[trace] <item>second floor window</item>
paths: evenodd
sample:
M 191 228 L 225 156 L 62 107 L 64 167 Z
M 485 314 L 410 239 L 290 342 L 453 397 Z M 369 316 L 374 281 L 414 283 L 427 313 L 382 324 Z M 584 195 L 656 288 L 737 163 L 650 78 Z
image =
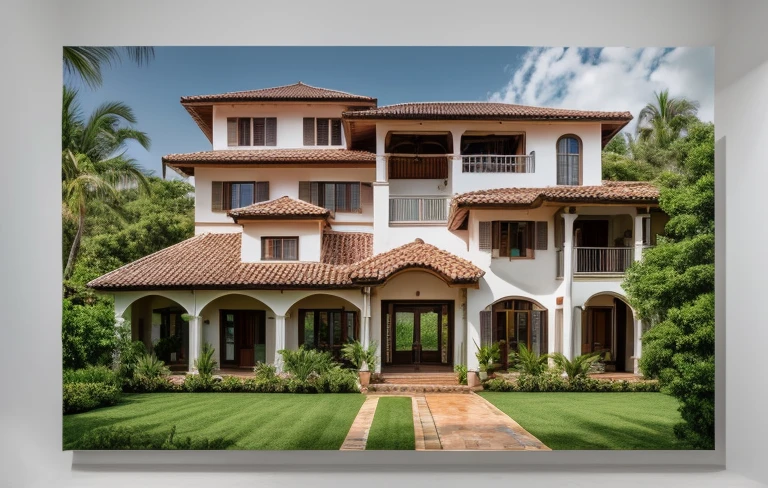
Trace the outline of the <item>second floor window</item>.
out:
M 492 252 L 493 257 L 524 258 L 534 258 L 534 250 L 546 250 L 548 243 L 548 223 L 544 221 L 539 222 L 527 221 L 488 221 L 479 223 L 479 247 L 481 251 Z
M 361 182 L 307 182 L 299 182 L 299 199 L 327 209 L 333 212 L 349 212 L 354 213 L 361 212 L 361 200 L 360 196 Z
M 213 181 L 212 185 L 211 200 L 212 204 L 211 209 L 215 212 L 225 211 L 248 206 L 252 204 L 269 200 L 269 182 L 229 182 Z
M 276 146 L 276 118 L 273 117 L 263 118 L 227 118 L 227 136 L 228 146 L 246 147 L 253 146 Z
M 342 144 L 341 129 L 341 118 L 304 118 L 303 123 L 303 144 L 306 146 L 338 146 Z
M 557 143 L 557 185 L 580 185 L 581 149 L 581 142 L 576 136 L 568 135 L 560 138 Z
M 287 260 L 294 261 L 298 260 L 298 237 L 262 237 L 262 252 L 261 254 L 262 260 Z

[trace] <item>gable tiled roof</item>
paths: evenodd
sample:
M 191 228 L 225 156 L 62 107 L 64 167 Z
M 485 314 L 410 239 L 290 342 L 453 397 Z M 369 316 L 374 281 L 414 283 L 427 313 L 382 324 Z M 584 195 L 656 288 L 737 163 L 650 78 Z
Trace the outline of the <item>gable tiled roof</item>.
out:
M 287 196 L 284 196 L 273 200 L 257 203 L 244 207 L 231 210 L 226 214 L 234 219 L 236 223 L 240 219 L 247 220 L 299 219 L 306 219 L 323 220 L 329 217 L 331 211 L 304 201 L 294 199 Z
M 409 269 L 422 269 L 429 270 L 437 274 L 445 281 L 450 284 L 470 284 L 477 283 L 484 274 L 482 270 L 470 262 L 446 251 L 425 243 L 420 238 L 415 241 L 377 255 L 350 266 L 349 271 L 352 281 L 359 284 L 381 284 L 397 272 Z
M 345 112 L 342 116 L 346 119 L 408 119 L 431 120 L 470 120 L 474 119 L 511 120 L 572 120 L 629 121 L 633 119 L 630 112 L 590 111 L 528 106 L 491 102 L 415 102 L 390 105 L 367 110 Z
M 657 204 L 659 196 L 658 188 L 651 183 L 644 182 L 603 181 L 602 185 L 588 186 L 558 186 L 539 188 L 501 188 L 475 191 L 457 195 L 452 199 L 448 225 L 451 230 L 459 227 L 465 218 L 469 207 L 480 207 L 484 208 L 497 207 L 536 208 L 545 202 L 568 203 L 639 204 Z
M 206 233 L 196 236 L 135 261 L 91 281 L 87 286 L 100 290 L 175 289 L 300 289 L 323 288 L 345 288 L 353 285 L 345 268 L 329 264 L 312 262 L 263 263 L 241 263 L 241 233 L 221 234 Z
M 373 234 L 360 232 L 344 232 L 324 231 L 320 259 L 324 263 L 338 265 L 348 265 L 371 257 L 373 253 Z
M 376 99 L 367 96 L 357 95 L 341 91 L 311 86 L 300 82 L 294 84 L 260 89 L 224 93 L 220 94 L 187 96 L 181 97 L 181 103 L 200 102 L 234 102 L 257 101 L 353 101 L 376 102 Z

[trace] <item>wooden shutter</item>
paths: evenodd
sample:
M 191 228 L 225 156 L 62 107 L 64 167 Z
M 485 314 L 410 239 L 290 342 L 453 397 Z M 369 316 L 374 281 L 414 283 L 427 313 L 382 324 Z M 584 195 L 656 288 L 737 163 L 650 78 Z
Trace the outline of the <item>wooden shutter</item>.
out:
M 256 182 L 255 189 L 255 203 L 267 201 L 269 200 L 269 182 L 267 181 L 265 182 Z
M 219 181 L 213 181 L 212 184 L 211 202 L 212 202 L 211 210 L 215 212 L 219 212 L 224 210 L 222 202 L 223 200 L 223 182 Z
M 481 341 L 480 345 L 484 346 L 492 344 L 493 340 L 492 321 L 492 311 L 480 311 L 480 337 Z
M 315 118 L 303 118 L 303 144 L 306 146 L 315 146 Z
M 350 183 L 350 211 L 360 213 L 361 211 L 361 183 Z
M 317 140 L 316 145 L 329 145 L 329 119 L 317 119 Z
M 491 252 L 491 246 L 492 242 L 491 235 L 491 230 L 492 226 L 490 221 L 479 222 L 479 250 L 487 252 Z
M 320 182 L 310 182 L 310 203 L 315 204 L 313 205 L 323 206 L 320 197 Z
M 336 185 L 333 183 L 324 183 L 324 201 L 322 205 L 325 208 L 331 211 L 335 211 L 335 201 L 336 203 L 335 194 L 335 189 Z
M 491 246 L 492 250 L 500 250 L 500 221 L 493 221 L 491 227 Z
M 531 313 L 531 342 L 530 346 L 531 350 L 537 354 L 541 354 L 542 348 L 542 339 L 541 335 L 542 323 L 542 311 L 533 310 Z
M 276 118 L 272 117 L 273 118 L 266 118 L 266 133 L 265 137 L 267 146 L 276 146 L 277 138 L 277 133 Z
M 342 145 L 341 130 L 341 119 L 331 119 L 331 145 Z
M 238 118 L 238 146 L 251 146 L 251 120 L 247 118 Z
M 303 201 L 310 202 L 311 204 L 311 183 L 308 181 L 299 181 L 299 199 Z
M 548 250 L 548 222 L 544 221 L 539 221 L 535 223 L 536 231 L 536 235 L 535 250 Z
M 227 140 L 228 146 L 238 146 L 237 123 L 237 118 L 227 118 Z
M 253 146 L 265 146 L 265 118 L 253 118 Z
M 373 204 L 373 189 L 372 184 L 368 183 L 361 183 L 361 206 L 368 206 Z

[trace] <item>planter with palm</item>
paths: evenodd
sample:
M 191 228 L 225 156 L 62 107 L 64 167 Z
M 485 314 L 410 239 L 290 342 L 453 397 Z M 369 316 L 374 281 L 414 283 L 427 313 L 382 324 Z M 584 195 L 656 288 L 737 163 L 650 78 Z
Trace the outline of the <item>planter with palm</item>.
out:
M 343 346 L 341 350 L 341 354 L 343 358 L 349 361 L 358 372 L 360 382 L 362 387 L 367 387 L 370 382 L 371 372 L 375 371 L 378 358 L 376 352 L 378 345 L 376 341 L 372 341 L 366 349 L 360 341 L 351 341 Z
M 476 355 L 479 365 L 479 370 L 478 374 L 481 380 L 486 380 L 488 375 L 493 373 L 494 366 L 498 364 L 500 360 L 500 343 L 494 343 L 482 346 L 478 346 L 475 341 L 475 345 L 477 349 Z

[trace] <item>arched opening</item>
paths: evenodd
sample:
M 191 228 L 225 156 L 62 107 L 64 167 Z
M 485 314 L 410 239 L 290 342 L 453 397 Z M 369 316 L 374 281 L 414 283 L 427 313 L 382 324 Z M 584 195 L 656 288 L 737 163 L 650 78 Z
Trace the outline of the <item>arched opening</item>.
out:
M 606 365 L 606 371 L 613 372 L 635 372 L 634 362 L 636 343 L 635 319 L 633 311 L 624 297 L 612 292 L 604 292 L 593 295 L 586 301 L 582 311 L 580 336 L 579 341 L 581 354 L 600 353 Z
M 188 312 L 181 304 L 167 297 L 158 295 L 147 295 L 132 302 L 122 315 L 126 323 L 130 324 L 132 340 L 142 342 L 149 352 L 153 352 L 173 370 L 182 370 L 187 368 L 190 353 L 189 346 L 189 323 L 186 316 Z
M 274 348 L 269 345 L 274 344 L 273 329 L 267 323 L 274 323 L 274 312 L 260 300 L 244 294 L 231 293 L 221 296 L 206 304 L 200 313 L 202 323 L 201 344 L 209 343 L 215 350 L 214 355 L 221 369 L 233 369 L 238 368 L 249 369 L 258 363 L 274 363 Z
M 314 294 L 301 299 L 291 306 L 289 316 L 286 320 L 286 347 L 293 349 L 303 346 L 307 348 L 330 352 L 337 359 L 341 359 L 341 347 L 348 342 L 361 340 L 361 310 L 346 299 L 331 294 Z
M 578 136 L 571 134 L 567 134 L 558 139 L 556 148 L 557 154 L 557 185 L 581 185 L 581 177 L 582 145 L 581 140 Z
M 489 311 L 484 312 L 485 318 L 481 318 L 481 339 L 485 342 L 501 342 L 501 358 L 503 367 L 508 368 L 508 356 L 510 352 L 517 352 L 521 345 L 538 354 L 545 354 L 549 353 L 548 310 L 537 301 L 522 297 L 507 297 L 492 304 Z

